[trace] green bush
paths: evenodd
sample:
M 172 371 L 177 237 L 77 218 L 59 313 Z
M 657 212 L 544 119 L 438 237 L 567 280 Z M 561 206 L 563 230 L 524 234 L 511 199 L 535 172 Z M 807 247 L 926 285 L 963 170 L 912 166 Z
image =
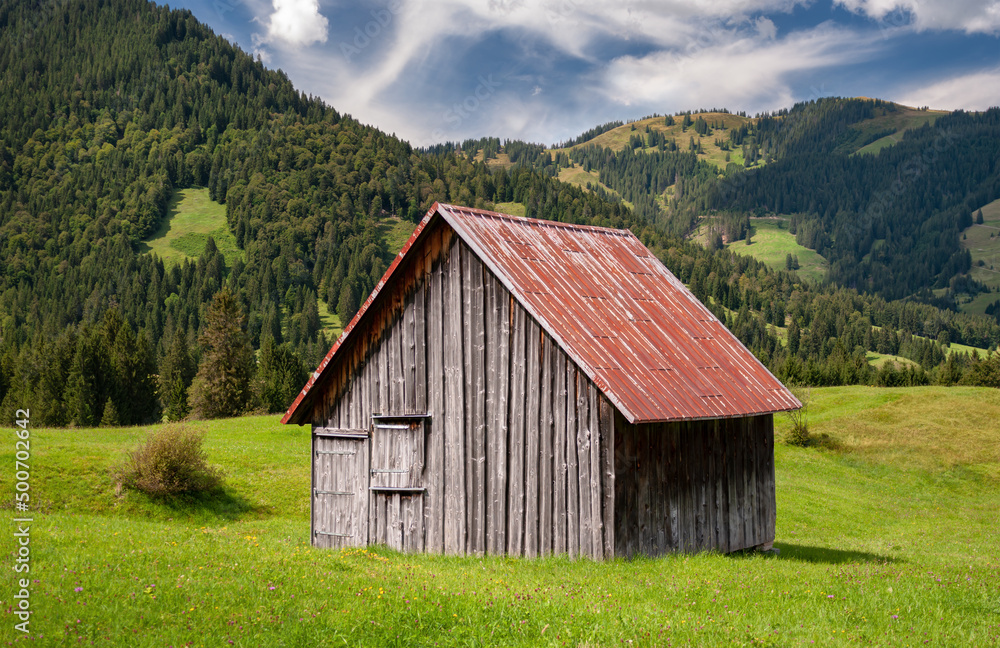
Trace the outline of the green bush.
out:
M 221 488 L 221 477 L 218 470 L 208 465 L 202 446 L 204 434 L 184 425 L 168 425 L 150 434 L 142 445 L 130 453 L 125 461 L 115 472 L 117 486 L 138 490 L 153 496 L 165 496 L 206 492 Z
M 814 440 L 809 432 L 808 425 L 807 412 L 811 395 L 809 390 L 795 394 L 803 405 L 800 409 L 787 412 L 791 425 L 785 439 L 786 444 L 798 447 L 807 447 L 813 444 Z

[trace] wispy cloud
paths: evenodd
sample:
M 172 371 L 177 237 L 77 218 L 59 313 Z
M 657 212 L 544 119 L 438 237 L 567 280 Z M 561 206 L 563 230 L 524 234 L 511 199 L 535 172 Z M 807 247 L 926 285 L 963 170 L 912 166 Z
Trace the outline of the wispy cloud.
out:
M 979 33 L 994 34 L 1000 33 L 1000 0 L 833 0 L 838 4 L 851 11 L 868 16 L 877 21 L 883 22 L 887 21 L 895 25 L 907 24 L 918 31 L 933 30 L 959 30 L 969 33 Z
M 813 29 L 794 33 L 775 40 L 772 28 L 757 29 L 755 33 L 721 29 L 697 47 L 686 51 L 657 51 L 641 57 L 622 57 L 611 62 L 600 74 L 597 90 L 614 102 L 642 107 L 661 106 L 663 110 L 717 106 L 737 107 L 751 111 L 766 110 L 790 105 L 796 98 L 789 80 L 791 76 L 804 73 L 814 76 L 813 85 L 823 86 L 822 74 L 825 68 L 852 63 L 862 59 L 879 46 L 875 35 L 863 36 L 826 24 Z
M 989 102 L 989 90 L 998 87 L 995 70 L 944 81 L 919 82 L 930 73 L 894 60 L 894 48 L 927 32 L 975 33 L 980 40 L 1000 32 L 1000 0 L 617 0 L 369 0 L 344 2 L 309 0 L 225 0 L 242 3 L 257 25 L 252 48 L 269 64 L 286 70 L 301 90 L 323 97 L 330 105 L 420 145 L 487 135 L 551 142 L 567 138 L 603 121 L 702 107 L 720 106 L 753 112 L 778 108 L 822 94 L 886 96 L 891 76 L 902 98 L 921 104 L 975 107 Z M 845 20 L 844 9 L 872 21 Z M 962 93 L 948 102 L 947 92 Z
M 923 86 L 904 89 L 890 98 L 905 105 L 916 106 L 928 106 L 932 108 L 953 110 L 957 109 L 974 110 L 984 110 L 991 107 L 1000 106 L 1000 97 L 996 91 L 1000 86 L 1000 66 L 951 78 L 936 81 Z

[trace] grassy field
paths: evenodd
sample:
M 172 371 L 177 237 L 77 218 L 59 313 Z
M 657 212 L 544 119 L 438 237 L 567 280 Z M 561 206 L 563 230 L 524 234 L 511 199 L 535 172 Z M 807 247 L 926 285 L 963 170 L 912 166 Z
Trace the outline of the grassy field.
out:
M 494 204 L 491 210 L 497 212 L 510 215 L 524 217 L 526 214 L 526 208 L 524 204 L 513 202 L 501 202 Z
M 227 225 L 224 206 L 211 200 L 207 188 L 190 188 L 177 190 L 168 205 L 167 213 L 160 227 L 153 236 L 142 244 L 140 251 L 158 254 L 168 266 L 186 259 L 195 260 L 204 250 L 208 237 L 212 235 L 228 266 L 243 255 Z
M 939 117 L 948 113 L 948 111 L 938 110 L 920 110 L 910 107 L 901 106 L 899 111 L 878 116 L 854 125 L 852 129 L 872 133 L 892 128 L 897 129 L 892 133 L 884 136 L 858 149 L 852 154 L 876 154 L 884 148 L 891 146 L 899 142 L 906 131 L 916 128 L 922 127 L 925 123 L 933 125 Z
M 724 170 L 729 163 L 725 159 L 727 151 L 715 145 L 715 139 L 728 140 L 729 134 L 728 130 L 752 121 L 753 119 L 729 113 L 708 112 L 691 114 L 691 118 L 694 122 L 700 115 L 710 124 L 723 124 L 723 130 L 714 130 L 704 136 L 699 136 L 691 125 L 685 129 L 682 125 L 683 116 L 676 116 L 674 125 L 666 126 L 664 117 L 655 117 L 641 120 L 609 130 L 588 141 L 577 146 L 594 145 L 608 147 L 614 150 L 621 150 L 627 146 L 632 135 L 646 136 L 645 130 L 648 125 L 651 130 L 663 132 L 667 138 L 676 140 L 678 148 L 683 151 L 688 150 L 691 137 L 701 144 L 703 151 L 699 158 L 711 163 Z M 731 162 L 742 164 L 743 158 L 740 146 L 729 151 Z M 566 149 L 556 149 L 555 152 Z
M 415 223 L 401 219 L 397 216 L 392 216 L 382 220 L 379 226 L 386 244 L 388 250 L 394 257 L 402 249 L 403 245 L 407 242 L 416 226 Z
M 748 247 L 743 239 L 726 244 L 737 253 L 751 256 L 763 262 L 773 269 L 786 269 L 786 255 L 791 254 L 798 256 L 800 267 L 797 274 L 803 278 L 815 282 L 820 282 L 825 278 L 829 262 L 815 251 L 804 247 L 797 243 L 794 235 L 788 231 L 788 221 L 784 218 L 753 218 L 751 222 L 752 232 L 751 243 Z M 707 222 L 703 222 L 690 237 L 706 245 Z
M 962 232 L 960 239 L 961 246 L 970 251 L 973 263 L 970 275 L 978 281 L 992 288 L 1000 290 L 1000 200 L 996 200 L 982 207 L 984 224 L 974 224 Z M 973 300 L 960 304 L 961 310 L 972 313 L 983 314 L 987 306 L 1000 298 L 1000 295 L 993 293 L 983 293 Z
M 566 646 L 655 645 L 744 646 L 977 646 L 1000 645 L 1000 429 L 1000 391 L 968 388 L 877 389 L 853 387 L 808 391 L 810 431 L 826 438 L 824 447 L 776 446 L 777 540 L 780 556 L 707 554 L 597 563 L 560 557 L 532 560 L 399 555 L 383 548 L 321 552 L 308 546 L 309 429 L 279 426 L 273 416 L 193 424 L 207 432 L 207 458 L 225 472 L 226 495 L 204 500 L 154 502 L 131 492 L 116 496 L 108 471 L 148 429 L 33 430 L 31 441 L 31 636 L 13 632 L 14 571 L 5 568 L 0 583 L 4 626 L 0 642 L 55 646 L 418 646 L 537 645 Z M 13 562 L 14 537 L 6 532 L 0 541 L 5 560 Z M 9 433 L 0 460 L 13 467 L 13 435 Z M 13 501 L 12 480 L 0 484 L 4 503 Z M 785 417 L 776 417 L 779 440 L 789 425 Z

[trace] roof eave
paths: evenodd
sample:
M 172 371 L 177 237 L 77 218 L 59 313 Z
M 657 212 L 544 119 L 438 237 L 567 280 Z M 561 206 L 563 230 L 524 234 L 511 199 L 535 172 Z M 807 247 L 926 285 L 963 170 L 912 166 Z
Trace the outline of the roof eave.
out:
M 339 350 L 355 340 L 350 335 L 359 325 L 372 306 L 379 298 L 383 289 L 388 283 L 408 253 L 427 230 L 436 215 L 440 215 L 442 211 L 438 202 L 435 202 L 413 232 L 362 306 L 342 332 L 333 346 L 313 373 L 295 400 L 281 419 L 281 423 L 303 425 L 309 423 L 308 417 L 314 398 L 313 393 L 318 385 L 325 380 L 326 371 Z

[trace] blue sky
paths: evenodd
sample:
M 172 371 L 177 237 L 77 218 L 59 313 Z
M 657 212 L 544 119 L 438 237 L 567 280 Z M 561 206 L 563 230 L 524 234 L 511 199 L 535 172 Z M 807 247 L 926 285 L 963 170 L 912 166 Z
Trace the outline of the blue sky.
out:
M 823 96 L 870 96 L 931 108 L 975 110 L 1000 105 L 1000 0 L 842 0 L 803 2 L 795 0 L 540 0 L 381 0 L 354 2 L 339 0 L 182 0 L 170 6 L 189 8 L 197 18 L 273 68 L 283 69 L 301 91 L 320 97 L 342 112 L 420 145 L 489 135 L 551 144 L 571 137 L 600 123 L 691 109 L 719 107 L 756 113 Z

